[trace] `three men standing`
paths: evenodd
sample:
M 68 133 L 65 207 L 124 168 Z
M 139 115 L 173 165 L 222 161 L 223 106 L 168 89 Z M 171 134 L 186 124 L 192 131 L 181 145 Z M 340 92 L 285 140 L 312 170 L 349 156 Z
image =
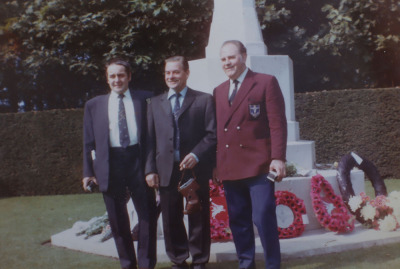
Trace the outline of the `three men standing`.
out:
M 240 41 L 233 40 L 224 42 L 220 52 L 222 67 L 229 79 L 214 89 L 214 96 L 188 88 L 186 83 L 190 73 L 188 63 L 184 57 L 176 56 L 165 60 L 165 82 L 169 88 L 169 92 L 151 98 L 147 108 L 147 122 L 145 118 L 145 99 L 150 96 L 142 92 L 130 92 L 127 87 L 131 77 L 129 64 L 119 61 L 107 64 L 107 78 L 112 94 L 96 97 L 86 103 L 84 121 L 84 176 L 83 183 L 85 190 L 90 181 L 98 183 L 104 197 L 122 268 L 136 268 L 136 259 L 130 234 L 129 221 L 126 210 L 126 190 L 132 196 L 139 218 L 139 233 L 138 252 L 140 268 L 155 268 L 156 216 L 154 193 L 145 184 L 159 190 L 166 251 L 175 268 L 189 268 L 186 260 L 191 254 L 192 260 L 191 268 L 202 269 L 209 260 L 210 250 L 210 224 L 208 180 L 212 177 L 215 182 L 223 183 L 227 201 L 230 224 L 239 261 L 239 268 L 255 268 L 255 244 L 253 221 L 256 226 L 263 246 L 267 268 L 280 268 L 281 257 L 277 224 L 274 185 L 266 176 L 271 170 L 277 173 L 275 181 L 281 181 L 285 174 L 287 130 L 284 99 L 276 78 L 272 76 L 253 72 L 246 65 L 246 49 Z M 201 203 L 202 210 L 188 215 L 189 224 L 187 236 L 183 218 L 183 197 L 178 190 L 180 180 L 193 172 L 200 187 L 197 192 Z M 121 102 L 125 104 L 127 125 L 119 118 Z M 141 159 L 145 160 L 145 181 L 141 168 Z M 212 172 L 215 163 L 216 145 L 217 145 L 216 164 L 214 176 Z M 142 156 L 144 144 L 146 155 Z
M 239 261 L 239 268 L 255 268 L 255 241 L 253 227 L 253 221 L 256 226 L 262 243 L 267 268 L 279 268 L 281 260 L 274 191 L 274 183 L 267 179 L 266 175 L 271 171 L 278 173 L 275 181 L 281 181 L 285 174 L 286 145 L 287 141 L 287 125 L 284 100 L 276 78 L 272 76 L 253 72 L 246 67 L 246 49 L 240 41 L 233 40 L 223 43 L 220 53 L 222 67 L 229 79 L 214 89 L 214 95 L 216 103 L 217 133 L 217 164 L 214 180 L 223 183 L 227 202 L 229 221 Z
M 140 91 L 129 91 L 128 86 L 131 79 L 131 68 L 128 62 L 120 59 L 114 59 L 106 64 L 106 72 L 107 82 L 111 90 L 109 94 L 98 96 L 90 100 L 85 104 L 84 117 L 83 151 L 84 159 L 83 176 L 83 187 L 86 191 L 91 182 L 99 185 L 99 189 L 103 194 L 111 228 L 122 268 L 136 269 L 138 264 L 140 268 L 154 268 L 156 263 L 156 234 L 157 224 L 154 191 L 146 185 L 143 172 L 143 162 L 146 126 L 146 99 L 152 95 L 148 92 Z M 127 203 L 127 195 L 131 197 L 138 215 L 139 232 L 137 258 L 134 249 L 126 203 Z

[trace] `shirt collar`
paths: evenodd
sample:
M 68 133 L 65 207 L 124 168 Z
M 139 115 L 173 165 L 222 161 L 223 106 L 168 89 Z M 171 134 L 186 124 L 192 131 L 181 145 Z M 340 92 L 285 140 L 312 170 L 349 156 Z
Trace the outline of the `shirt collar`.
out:
M 127 90 L 123 93 L 126 98 L 127 96 L 127 98 L 131 99 L 131 94 L 129 89 Z M 111 91 L 110 96 L 113 98 L 118 98 L 119 94 L 113 91 Z
M 169 100 L 172 96 L 173 95 L 177 93 L 172 89 L 169 89 L 168 94 L 168 98 Z M 183 98 L 184 98 L 187 92 L 188 88 L 186 85 L 185 87 L 180 93 Z
M 246 67 L 246 68 L 236 80 L 238 80 L 240 84 L 242 83 L 244 79 L 247 74 L 248 71 L 248 67 Z M 233 80 L 231 80 L 231 84 L 233 84 Z

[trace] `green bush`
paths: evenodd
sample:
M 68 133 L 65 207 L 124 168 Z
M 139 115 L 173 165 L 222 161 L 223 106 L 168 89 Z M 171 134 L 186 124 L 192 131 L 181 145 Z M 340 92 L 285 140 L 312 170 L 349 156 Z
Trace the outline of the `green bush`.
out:
M 32 112 L 12 114 L 0 114 L 0 135 L 1 139 L 0 150 L 0 196 L 35 195 L 42 195 L 76 193 L 81 192 L 80 182 L 82 173 L 82 125 L 83 111 L 79 110 L 54 110 L 42 112 Z
M 317 163 L 332 163 L 339 160 L 344 155 L 353 151 L 373 162 L 377 167 L 383 177 L 400 178 L 400 89 L 395 87 L 390 89 L 370 89 L 329 91 L 300 94 L 296 94 L 295 100 L 297 121 L 299 121 L 301 139 L 315 141 Z

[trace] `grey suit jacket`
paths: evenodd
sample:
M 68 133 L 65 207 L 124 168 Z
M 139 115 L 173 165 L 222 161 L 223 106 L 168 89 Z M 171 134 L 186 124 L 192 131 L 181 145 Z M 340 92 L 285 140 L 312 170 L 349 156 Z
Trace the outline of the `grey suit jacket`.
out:
M 109 130 L 108 107 L 109 94 L 95 97 L 90 100 L 85 104 L 84 113 L 83 136 L 83 177 L 96 177 L 99 186 L 99 190 L 103 192 L 108 190 L 109 176 Z M 146 123 L 145 119 L 146 113 L 146 99 L 151 97 L 152 93 L 145 91 L 131 91 L 132 100 L 134 105 L 135 115 L 138 131 L 138 137 L 139 145 L 142 151 L 145 144 L 145 139 Z
M 180 132 L 180 156 L 182 160 L 190 151 L 200 159 L 194 170 L 200 183 L 208 184 L 208 180 L 212 175 L 212 170 L 215 164 L 216 132 L 215 107 L 213 97 L 209 94 L 193 90 L 189 88 L 181 108 L 178 114 L 178 121 Z M 151 98 L 147 111 L 147 126 L 148 130 L 147 135 L 146 159 L 145 174 L 154 173 L 158 173 L 160 180 L 160 186 L 165 187 L 169 185 L 171 175 L 174 163 L 174 127 L 171 104 L 168 98 L 168 94 L 165 93 L 158 96 Z

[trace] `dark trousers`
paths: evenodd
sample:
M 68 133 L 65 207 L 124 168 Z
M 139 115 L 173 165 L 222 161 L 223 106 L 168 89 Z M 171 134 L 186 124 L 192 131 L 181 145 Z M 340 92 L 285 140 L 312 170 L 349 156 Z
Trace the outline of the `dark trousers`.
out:
M 255 268 L 255 243 L 253 223 L 256 225 L 263 248 L 266 268 L 270 269 L 280 268 L 281 256 L 280 251 L 279 236 L 277 226 L 275 197 L 274 194 L 274 184 L 266 179 L 266 174 L 254 177 L 240 180 L 226 181 L 223 182 L 228 208 L 229 222 L 233 237 L 239 262 L 239 268 L 247 268 L 245 269 Z
M 147 187 L 141 167 L 138 146 L 132 146 L 125 149 L 121 148 L 114 148 L 110 149 L 110 172 L 109 187 L 107 192 L 102 193 L 108 214 L 111 228 L 122 268 L 137 268 L 137 264 L 142 268 L 154 268 L 156 263 L 156 231 L 157 227 L 155 198 L 153 190 Z M 137 259 L 136 257 L 131 232 L 128 212 L 127 211 L 127 200 L 131 197 L 138 215 L 139 236 L 138 240 Z
M 182 195 L 177 191 L 179 181 L 181 177 L 181 173 L 177 164 L 174 167 L 170 183 L 168 187 L 160 187 L 160 200 L 163 223 L 164 239 L 166 248 L 166 252 L 171 261 L 175 264 L 183 264 L 191 253 L 193 264 L 203 264 L 208 262 L 210 253 L 210 224 L 209 199 L 208 178 L 202 182 L 200 178 L 196 178 L 201 186 L 197 193 L 201 199 L 202 211 L 188 215 L 188 230 L 189 234 L 187 235 L 183 219 L 184 199 Z

